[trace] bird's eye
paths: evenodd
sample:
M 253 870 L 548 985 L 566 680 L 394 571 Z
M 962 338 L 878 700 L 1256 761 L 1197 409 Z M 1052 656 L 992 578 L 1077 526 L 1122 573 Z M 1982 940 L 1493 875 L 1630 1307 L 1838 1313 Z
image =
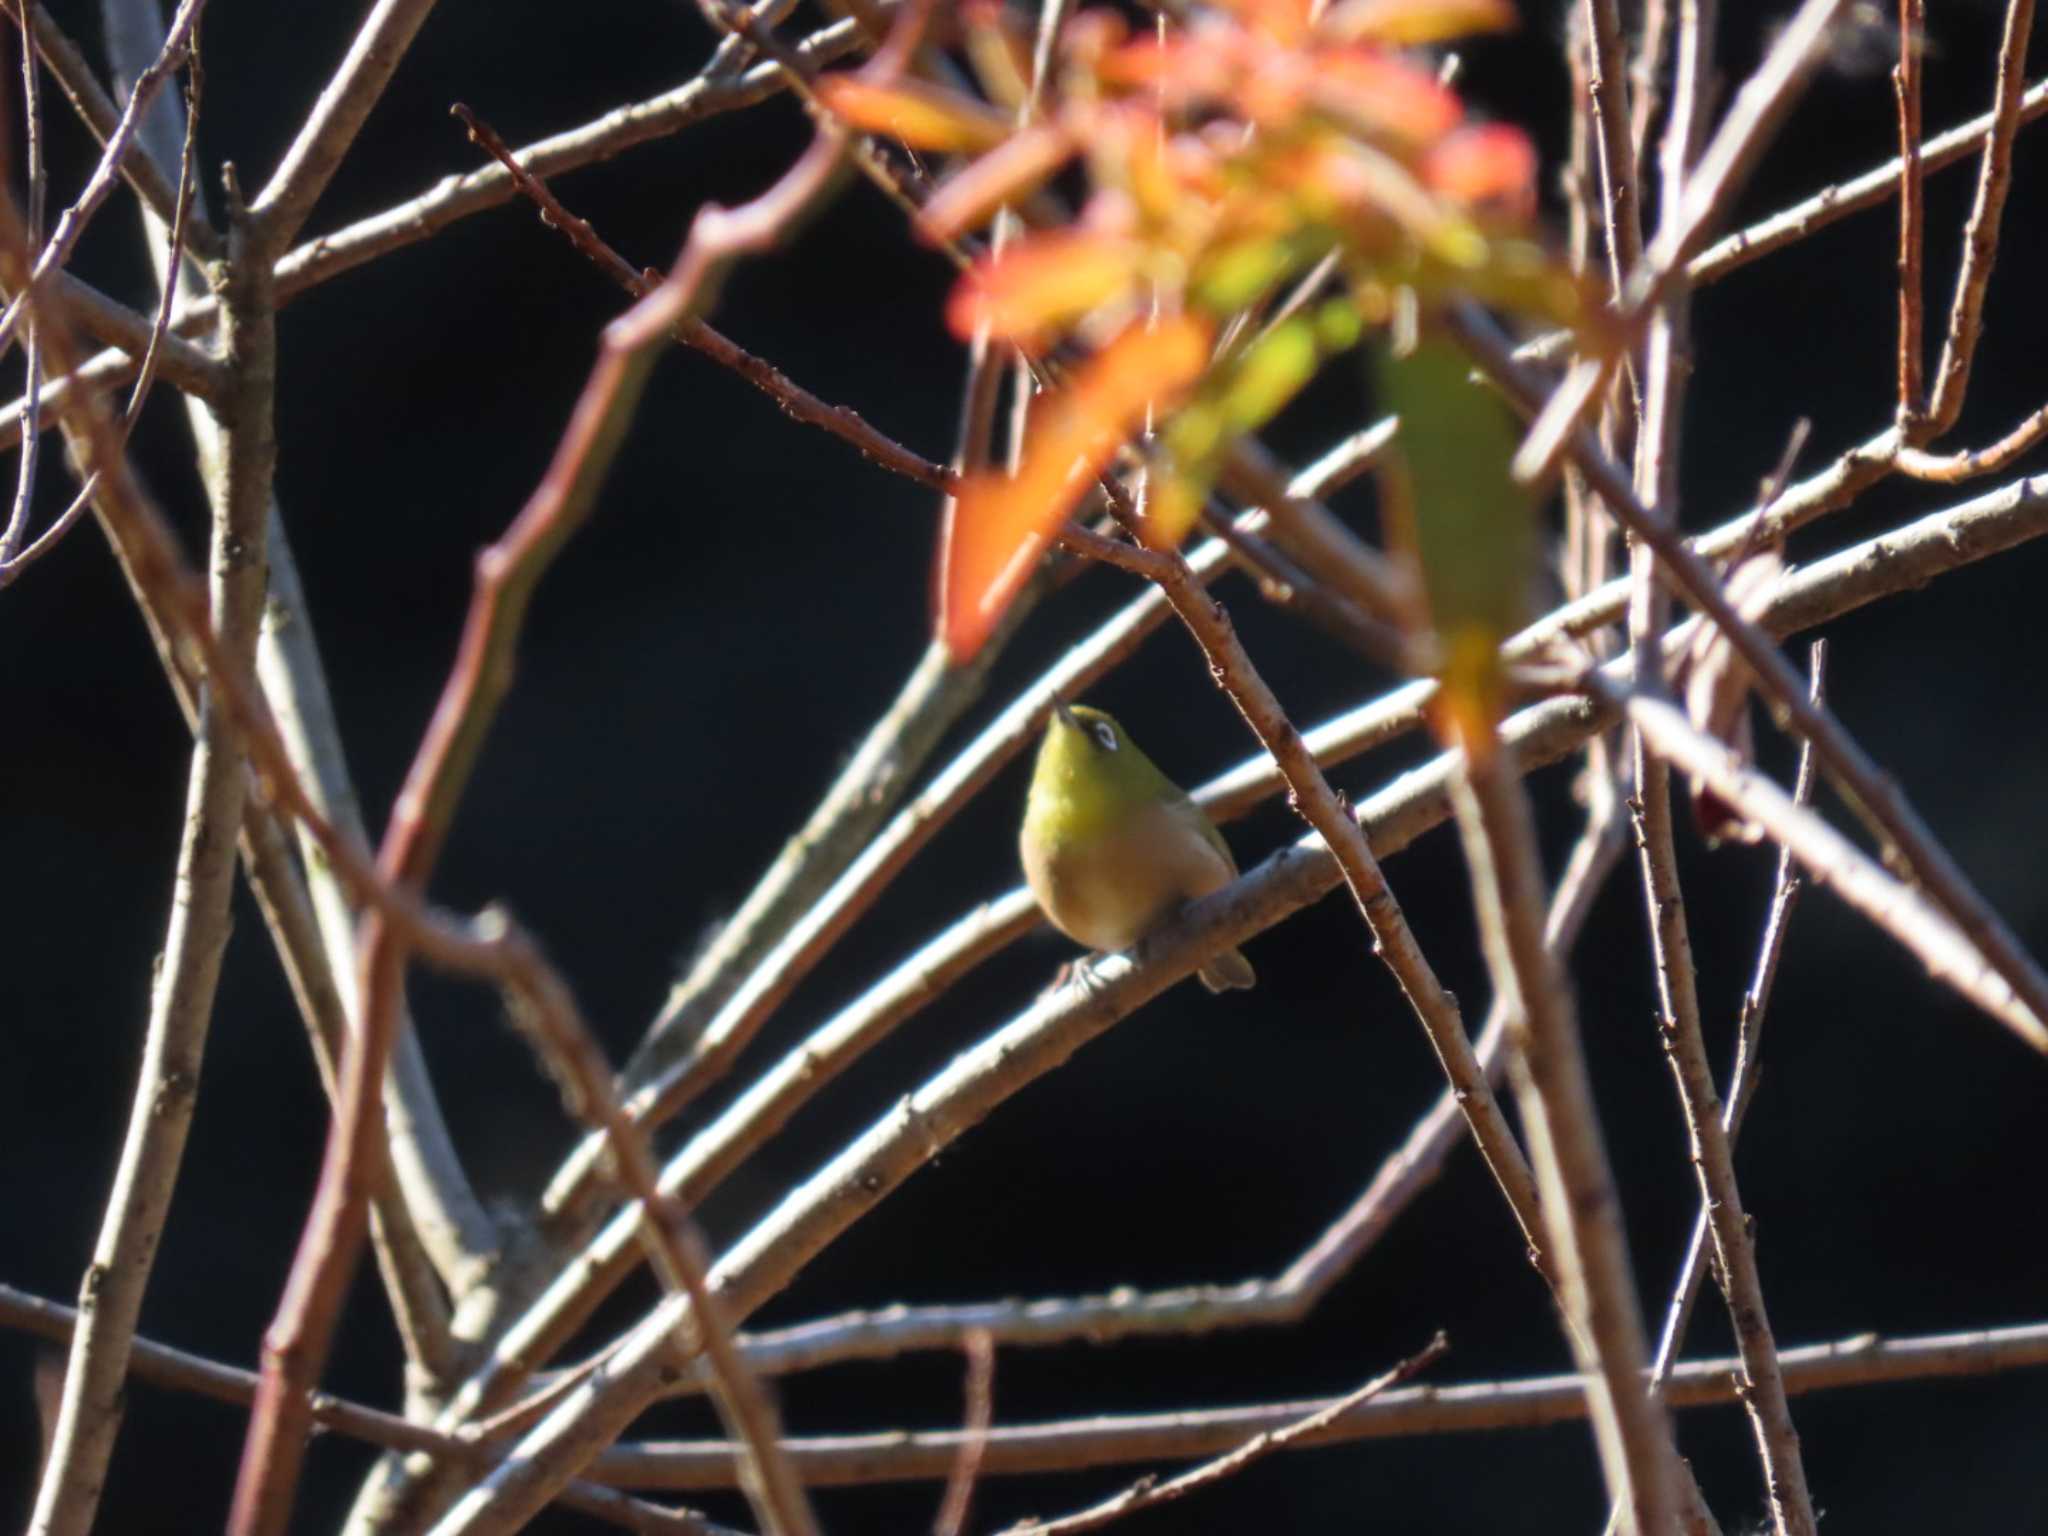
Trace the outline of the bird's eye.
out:
M 1094 726 L 1095 735 L 1105 750 L 1113 752 L 1118 749 L 1119 744 L 1115 728 L 1104 722 L 1097 722 Z

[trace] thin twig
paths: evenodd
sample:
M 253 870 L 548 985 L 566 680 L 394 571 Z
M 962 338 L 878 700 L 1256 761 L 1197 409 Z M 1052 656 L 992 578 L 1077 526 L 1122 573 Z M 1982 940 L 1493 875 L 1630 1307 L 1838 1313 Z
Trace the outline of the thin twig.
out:
M 1603 220 L 1610 275 L 1610 292 L 1619 298 L 1624 277 L 1640 262 L 1643 245 L 1641 196 L 1627 90 L 1624 84 L 1622 28 L 1617 0 L 1584 0 L 1583 8 L 1589 65 L 1587 80 L 1597 131 L 1594 136 L 1601 173 Z
M 1898 191 L 1899 201 L 1897 419 L 1903 436 L 1909 443 L 1916 440 L 1924 406 L 1924 164 L 1920 142 L 1923 134 L 1921 58 L 1924 28 L 1924 0 L 1899 0 L 1900 58 L 1892 73 L 1897 107 L 1900 146 Z
M 179 157 L 179 178 L 175 196 L 175 211 L 167 226 L 165 271 L 178 271 L 193 225 L 191 217 L 194 201 L 193 158 L 200 86 L 196 67 L 188 75 L 188 114 Z M 133 432 L 149 396 L 166 345 L 177 292 L 174 284 L 164 286 L 119 429 L 124 444 Z M 71 503 L 34 542 L 11 560 L 0 560 L 0 588 L 5 586 L 58 544 L 96 498 L 101 474 L 96 470 L 87 475 Z M 39 410 L 25 395 L 22 428 L 24 452 L 32 439 Z M 146 119 L 137 141 L 147 140 L 149 130 Z M 118 34 L 110 34 L 110 48 L 118 44 Z
M 1770 903 L 1752 981 L 1741 1002 L 1735 1058 L 1723 1104 L 1722 1119 L 1731 1153 L 1758 1084 L 1762 1025 L 1774 985 L 1791 913 L 1804 884 L 1798 863 L 1788 848 L 1781 847 Z M 1694 1224 L 1651 1370 L 1654 1384 L 1661 1386 L 1669 1377 L 1681 1348 L 1705 1270 L 1709 1214 L 1704 1204 Z M 1802 743 L 1792 803 L 1800 808 L 1810 804 L 1814 780 L 1812 744 Z M 1826 641 L 1815 641 L 1810 650 L 1811 695 L 1817 704 L 1824 700 Z
M 1269 858 L 1223 892 L 1196 905 L 1149 939 L 1138 960 L 1115 956 L 1099 965 L 1094 990 L 1052 994 L 959 1058 L 806 1180 L 720 1260 L 712 1280 L 738 1319 L 784 1288 L 809 1260 L 865 1215 L 923 1164 L 1030 1081 L 1052 1070 L 1123 1015 L 1193 972 L 1203 961 L 1331 890 L 1340 877 L 1320 839 L 1310 838 Z M 463 1499 L 439 1528 L 440 1536 L 511 1529 L 614 1438 L 627 1422 L 667 1388 L 682 1309 L 671 1303 L 656 1309 L 611 1350 L 602 1375 L 581 1380 L 513 1450 L 513 1460 Z M 1973 502 L 1973 532 L 1957 541 L 1941 526 L 1900 558 L 1892 541 L 1877 541 L 1833 561 L 1824 581 L 1785 583 L 1766 622 L 1818 623 L 1875 594 L 1920 584 L 1935 572 L 2048 530 L 2048 480 Z M 1446 818 L 1451 765 L 1441 759 L 1404 776 L 1360 807 L 1360 819 L 1378 846 L 1391 852 Z M 1617 718 L 1617 712 L 1578 698 L 1562 698 L 1520 712 L 1503 725 L 1503 741 L 1523 771 L 1557 760 Z
M 1655 752 L 1708 786 L 1791 850 L 1818 883 L 1829 887 L 1923 962 L 1935 979 L 1942 981 L 2037 1051 L 2048 1051 L 2048 1034 L 1985 958 L 1923 894 L 1894 877 L 1814 813 L 1795 806 L 1789 796 L 1721 744 L 1698 733 L 1676 708 L 1655 699 L 1631 694 L 1625 708 Z M 1587 685 L 1615 702 L 1621 699 L 1610 684 L 1593 678 Z
M 27 322 L 24 400 L 24 427 L 14 500 L 4 527 L 0 527 L 0 569 L 11 566 L 26 537 L 35 485 L 41 439 L 36 426 L 43 375 L 43 355 L 36 315 L 31 308 Z M 27 188 L 26 237 L 32 250 L 41 246 L 48 186 L 44 155 L 40 75 L 36 60 L 33 9 L 25 9 L 20 17 Z
M 1279 1429 L 1260 1432 L 1226 1453 L 1164 1483 L 1150 1476 L 1106 1500 L 1074 1514 L 1047 1521 L 1027 1520 L 1007 1528 L 1002 1536 L 1074 1536 L 1103 1527 L 1127 1515 L 1193 1495 L 1232 1476 L 1266 1456 L 1307 1439 L 1375 1397 L 1419 1373 L 1448 1350 L 1448 1340 L 1440 1331 L 1426 1348 L 1325 1407 Z
M 1798 203 L 1732 233 L 1701 252 L 1689 263 L 1688 274 L 1697 286 L 1710 283 L 1801 240 L 1851 214 L 1879 205 L 1897 193 L 1906 170 L 1903 158 L 1894 158 L 1854 177 L 1829 186 Z M 1923 175 L 1955 166 L 1984 146 L 1998 128 L 1999 118 L 1988 112 L 1958 125 L 1920 145 L 1919 165 Z M 2039 81 L 2025 92 L 2019 108 L 2020 122 L 2030 123 L 2048 111 L 2048 81 Z
M 490 1459 L 491 1448 L 423 1426 L 396 1414 L 319 1392 L 313 1400 L 314 1419 L 323 1428 L 388 1450 L 429 1452 L 470 1466 Z M 132 1343 L 130 1378 L 243 1408 L 253 1401 L 259 1381 L 257 1373 L 221 1363 L 138 1336 Z M 582 1480 L 566 1486 L 559 1503 L 632 1531 L 665 1532 L 675 1536 L 735 1536 L 732 1532 L 684 1512 L 667 1510 L 623 1496 L 615 1489 Z M 0 1326 L 65 1345 L 76 1335 L 79 1312 L 0 1283 Z
M 1926 414 L 1928 436 L 1935 437 L 1951 429 L 1962 410 L 1975 351 L 1982 332 L 1983 308 L 1998 250 L 2001 223 L 2011 179 L 2013 143 L 2019 125 L 2025 61 L 2034 15 L 2034 0 L 2009 0 L 2003 29 L 1992 113 L 1994 128 L 1984 147 L 1975 199 L 1964 232 L 1963 250 L 1942 353 Z
M 1629 276 L 1617 325 L 1626 336 L 1645 320 L 1711 227 L 1720 219 L 1819 62 L 1825 37 L 1846 0 L 1804 0 L 1739 91 L 1686 183 L 1684 197 L 1662 210 L 1658 230 Z M 1586 406 L 1603 386 L 1613 363 L 1612 357 L 1580 360 L 1539 412 L 1516 456 L 1515 473 L 1526 482 L 1544 478 Z
M 793 1051 L 684 1148 L 663 1172 L 664 1188 L 693 1203 L 874 1042 L 993 951 L 1035 924 L 1035 909 L 1027 892 L 1018 889 L 970 915 L 913 956 Z M 1923 585 L 1942 573 L 2048 532 L 2048 477 L 2016 484 L 1799 570 L 1778 584 L 1761 619 L 1775 634 L 1812 627 L 1877 598 Z M 500 1403 L 538 1362 L 550 1356 L 631 1271 L 637 1211 L 620 1212 L 499 1342 L 485 1368 L 455 1397 L 450 1410 L 468 1417 Z M 1307 734 L 1319 761 L 1345 757 L 1421 724 L 1431 688 L 1415 683 Z M 1435 822 L 1408 820 L 1431 792 L 1428 778 L 1403 778 L 1366 805 L 1363 818 L 1381 858 L 1405 846 L 1409 834 Z M 1238 816 L 1283 786 L 1270 757 L 1264 754 L 1198 790 L 1196 800 L 1218 818 Z M 1526 754 L 1551 726 L 1537 727 L 1539 717 L 1562 725 L 1561 705 L 1518 717 L 1517 749 Z M 1058 674 L 1040 685 L 1064 697 Z M 1019 730 L 1031 730 L 1026 701 L 1012 708 L 1026 718 Z M 1618 609 L 1626 583 L 1614 583 L 1613 603 Z M 1682 649 L 1688 630 L 1680 629 L 1669 644 Z M 1164 604 L 1150 591 L 1140 602 Z M 1563 751 L 1585 739 L 1574 733 Z
M 25 282 L 0 319 L 0 351 L 9 344 L 27 306 L 56 271 L 66 265 L 80 235 L 119 179 L 121 164 L 135 138 L 140 121 L 166 79 L 182 63 L 206 0 L 180 0 L 155 60 L 137 76 L 119 120 L 82 192 L 60 217 L 54 232 L 37 254 Z
M 987 1329 L 971 1329 L 962 1338 L 962 1352 L 966 1361 L 965 1410 L 962 1446 L 950 1475 L 933 1528 L 933 1536 L 959 1536 L 965 1525 L 993 1417 L 994 1337 Z
M 1956 483 L 2003 469 L 2048 437 L 2048 404 L 2026 418 L 2004 437 L 1981 449 L 1940 454 L 1909 446 L 1900 448 L 1896 461 L 1900 471 L 1914 478 L 1939 483 Z
M 103 149 L 119 127 L 121 110 L 103 88 L 77 44 L 62 29 L 43 4 L 33 5 L 34 47 L 62 91 Z M 120 175 L 165 225 L 173 223 L 177 201 L 167 166 L 144 145 L 120 158 Z M 194 222 L 188 245 L 197 257 L 210 260 L 225 254 L 220 235 L 202 217 Z M 19 27 L 23 26 L 20 0 L 0 0 L 0 10 Z
M 1256 1433 L 1278 1430 L 1330 1405 L 1326 1399 L 1241 1407 L 1123 1415 L 994 1428 L 988 1438 L 984 1475 L 1009 1476 L 1217 1455 Z M 1588 1410 L 1583 1380 L 1572 1373 L 1515 1380 L 1397 1388 L 1359 1405 L 1293 1445 L 1297 1450 L 1376 1439 L 1542 1427 L 1582 1420 Z M 1870 1334 L 1788 1349 L 1781 1356 L 1789 1391 L 1799 1394 L 1883 1383 L 1964 1377 L 2048 1366 L 2048 1322 L 2006 1328 L 1892 1339 Z M 947 1430 L 793 1438 L 786 1446 L 811 1487 L 836 1487 L 943 1478 L 960 1450 L 961 1432 Z M 683 1492 L 730 1488 L 734 1481 L 734 1447 L 716 1441 L 650 1441 L 620 1444 L 595 1462 L 592 1474 L 627 1487 Z M 1739 1400 L 1740 1360 L 1730 1357 L 1683 1362 L 1667 1388 L 1674 1409 L 1720 1406 Z
M 1649 514 L 1633 494 L 1626 477 L 1581 430 L 1568 436 L 1568 448 L 1614 513 L 1632 533 L 1650 544 L 1679 590 L 1719 628 L 1755 674 L 1762 692 L 1798 733 L 1813 740 L 1822 767 L 1862 819 L 1907 862 L 1918 879 L 1988 961 L 2034 1019 L 2021 1033 L 2048 1051 L 2048 979 L 1927 828 L 1893 781 L 1881 773 L 1835 718 L 1807 701 L 1803 683 L 1776 648 L 1729 604 L 1710 568 L 1672 531 Z M 1487 372 L 1517 400 L 1533 406 L 1536 397 L 1490 320 L 1469 306 L 1458 311 L 1457 327 Z
M 1090 536 L 1084 546 L 1094 557 L 1141 575 L 1160 589 L 1199 646 L 1212 672 L 1288 782 L 1290 803 L 1330 847 L 1373 941 L 1374 951 L 1390 969 L 1421 1023 L 1458 1099 L 1482 1155 L 1507 1200 L 1533 1262 L 1555 1289 L 1561 1276 L 1542 1236 L 1535 1182 L 1473 1051 L 1457 1004 L 1429 964 L 1348 805 L 1333 790 L 1278 701 L 1245 652 L 1223 607 L 1203 592 L 1186 561 L 1172 552 L 1141 549 Z
M 75 1335 L 59 1418 L 30 1528 L 39 1536 L 82 1536 L 92 1524 L 120 1420 L 129 1350 L 195 1107 L 200 1065 L 229 924 L 236 842 L 248 780 L 220 688 L 207 690 L 200 711 L 170 928 L 153 996 L 141 1075 L 115 1184 L 80 1298 L 84 1319 Z M 264 535 L 275 444 L 271 419 L 275 340 L 266 295 L 268 263 L 243 261 L 239 228 L 230 242 L 236 276 L 224 298 L 224 337 L 237 388 L 223 409 L 226 452 L 215 495 L 208 606 L 220 664 L 234 668 L 235 682 L 249 688 L 264 588 Z M 28 246 L 9 206 L 9 262 L 25 257 Z
M 1663 1042 L 1677 1085 L 1704 1208 L 1709 1215 L 1717 1267 L 1743 1367 L 1743 1405 L 1752 1423 L 1775 1528 L 1780 1536 L 1815 1536 L 1816 1519 L 1764 1301 L 1755 1250 L 1733 1168 L 1732 1147 L 1714 1085 L 1701 1026 L 1697 984 L 1676 862 L 1668 769 L 1655 757 L 1646 732 L 1637 730 L 1642 754 L 1637 822 L 1650 930 L 1656 955 Z
M 503 914 L 490 914 L 499 942 L 512 944 L 526 959 L 525 1007 L 515 1013 L 560 1084 L 568 1108 L 607 1140 L 610 1160 L 625 1189 L 653 1216 L 640 1231 L 665 1287 L 689 1300 L 695 1348 L 710 1366 L 714 1395 L 728 1432 L 742 1447 L 740 1482 L 770 1536 L 817 1536 L 819 1527 L 801 1483 L 781 1450 L 781 1425 L 774 1405 L 736 1348 L 720 1304 L 707 1288 L 708 1251 L 701 1232 L 680 1203 L 659 1192 L 655 1167 L 641 1132 L 626 1119 L 612 1086 L 612 1071 L 569 991 Z
M 434 5 L 434 0 L 377 0 L 352 39 L 350 47 L 269 180 L 249 209 L 266 252 L 281 253 L 303 226 Z
M 1611 1169 L 1593 1105 L 1572 995 L 1562 969 L 1544 946 L 1536 914 L 1542 909 L 1533 826 L 1507 742 L 1481 754 L 1464 753 L 1454 792 L 1458 823 L 1471 872 L 1488 966 L 1499 994 L 1510 1000 L 1511 1075 L 1542 1196 L 1543 1221 L 1561 1272 L 1573 1354 L 1582 1375 L 1610 1500 L 1624 1509 L 1638 1536 L 1675 1533 L 1681 1471 L 1664 1406 L 1645 1391 L 1646 1346 Z
M 674 323 L 700 310 L 727 266 L 770 247 L 836 183 L 843 143 L 835 130 L 821 127 L 810 148 L 772 188 L 740 209 L 700 208 L 670 278 L 607 329 L 600 357 L 546 477 L 503 540 L 479 558 L 476 590 L 458 658 L 394 811 L 378 860 L 379 873 L 390 885 L 417 893 L 432 869 L 496 708 L 509 684 L 510 660 L 530 593 L 554 555 L 589 513 L 655 357 L 654 348 Z M 346 1065 L 342 1107 L 332 1123 L 321 1179 L 277 1320 L 266 1336 L 263 1391 L 254 1410 L 229 1525 L 237 1536 L 271 1536 L 285 1527 L 303 1453 L 307 1393 L 319 1374 L 360 1242 L 364 1215 L 357 1171 L 369 1163 L 379 1130 L 378 1093 L 395 1026 L 397 999 L 413 940 L 379 908 L 365 918 L 360 945 L 364 1013 Z M 871 79 L 887 80 L 900 70 L 924 17 L 920 13 L 867 67 Z M 291 192 L 296 152 L 272 184 Z

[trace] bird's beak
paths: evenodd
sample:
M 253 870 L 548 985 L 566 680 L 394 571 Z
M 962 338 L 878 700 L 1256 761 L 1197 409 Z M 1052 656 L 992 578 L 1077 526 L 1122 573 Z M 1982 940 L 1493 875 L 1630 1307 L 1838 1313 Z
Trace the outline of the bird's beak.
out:
M 1053 703 L 1053 712 L 1056 718 L 1068 728 L 1078 731 L 1082 729 L 1080 722 L 1071 710 L 1065 701 L 1056 698 Z

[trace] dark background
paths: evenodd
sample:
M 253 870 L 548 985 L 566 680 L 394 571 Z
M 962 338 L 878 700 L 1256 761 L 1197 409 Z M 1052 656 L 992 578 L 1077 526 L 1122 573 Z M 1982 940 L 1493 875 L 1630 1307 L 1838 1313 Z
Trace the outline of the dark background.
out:
M 695 945 L 743 895 L 921 651 L 934 504 L 693 354 L 663 360 L 597 516 L 551 573 L 532 612 L 518 679 L 432 888 L 453 908 L 503 898 L 543 937 L 620 1058 Z M 1235 1280 L 1278 1272 L 1339 1211 L 1437 1091 L 1437 1069 L 1341 896 L 1253 943 L 1261 987 L 1220 1000 L 1181 986 L 993 1116 L 819 1259 L 754 1321 L 784 1323 L 851 1306 Z M 363 798 L 379 826 L 448 666 L 476 548 L 498 534 L 538 478 L 619 294 L 521 207 L 505 207 L 315 290 L 280 318 L 279 487 Z M 0 603 L 0 1280 L 69 1300 L 91 1248 L 123 1125 L 173 867 L 189 744 L 99 533 L 85 526 Z M 2041 1178 L 2043 1066 L 1823 892 L 1797 914 L 1770 1026 L 1765 1081 L 1739 1159 L 1780 1343 L 2028 1322 L 2048 1312 Z M 1267 1400 L 1345 1390 L 1447 1329 L 1439 1382 L 1560 1370 L 1566 1352 L 1494 1191 L 1468 1150 L 1304 1326 L 1283 1332 L 1001 1353 L 997 1420 Z M 2048 552 L 2029 548 L 1833 626 L 1832 700 L 2033 950 L 2048 953 L 2037 595 Z M 240 895 L 196 1125 L 143 1320 L 147 1335 L 252 1364 L 311 1191 L 325 1117 L 301 1031 L 254 908 Z M 1800 414 L 1815 419 L 1807 470 L 1887 419 L 1892 385 L 1892 219 L 1867 213 L 1702 294 L 1684 470 L 1688 527 L 1740 511 Z M 446 1 L 429 23 L 311 227 L 328 230 L 478 162 L 445 108 L 464 99 L 518 144 L 682 81 L 708 51 L 697 16 L 660 0 L 505 6 Z M 853 185 L 791 250 L 743 266 L 716 314 L 732 336 L 931 457 L 947 453 L 963 358 L 939 321 L 947 273 L 870 188 Z M 1843 1390 L 1794 1403 L 1811 1479 L 1832 1531 L 2048 1531 L 2048 1376 Z M 1197 1502 L 1131 1521 L 1134 1531 L 1597 1529 L 1601 1497 L 1589 1434 L 1576 1426 L 1278 1456 Z M 1647 1305 L 1660 1311 L 1694 1207 L 1670 1083 L 1655 1041 L 1636 876 L 1624 865 L 1592 918 L 1578 965 L 1585 1029 Z M 1029 999 L 1068 951 L 1042 935 L 983 969 L 830 1091 L 703 1212 L 728 1241 L 888 1104 Z M 570 1141 L 557 1103 L 486 994 L 421 974 L 412 996 L 456 1136 L 487 1195 L 524 1196 Z M 759 191 L 805 140 L 787 101 L 714 122 L 563 179 L 558 191 L 637 263 L 670 260 L 697 205 Z M 216 0 L 207 20 L 203 163 L 264 180 L 363 9 Z M 969 904 L 1013 886 L 1018 767 L 947 831 L 784 1009 L 741 1070 L 758 1068 Z M 140 1533 L 212 1528 L 224 1516 L 244 1415 L 142 1386 L 133 1393 L 100 1528 Z M 2038 129 L 2026 133 L 1963 444 L 1995 437 L 2043 398 L 2048 308 L 2037 280 L 2048 190 Z M 1098 692 L 1170 773 L 1194 783 L 1254 746 L 1179 631 L 1164 633 Z M 1814 87 L 1741 204 L 1752 218 L 1891 153 L 1890 82 L 1853 50 Z M 1707 852 L 1686 841 L 1693 924 L 1716 1060 L 1725 1061 L 1771 878 L 1768 851 Z M 928 1356 L 788 1380 L 781 1398 L 797 1433 L 957 1423 L 959 1361 Z M 1475 1021 L 1488 994 L 1453 836 L 1439 831 L 1388 867 L 1417 931 Z M 1303 725 L 1386 683 L 1234 586 L 1228 594 L 1252 652 Z M 1468 93 L 1480 108 L 1535 125 L 1554 165 L 1565 101 L 1552 8 L 1533 7 L 1526 32 L 1469 49 Z M 1932 7 L 1926 122 L 1933 133 L 1988 106 L 1999 8 L 1978 0 Z M 950 749 L 1130 589 L 1098 571 L 1038 612 Z M 1734 1408 L 1685 1414 L 1681 1442 L 1731 1534 L 1763 1509 L 1747 1427 Z M 28 1513 L 37 1445 L 26 1341 L 0 1337 L 0 1525 Z M 398 1353 L 381 1297 L 360 1284 L 325 1384 L 361 1400 L 396 1402 Z M 163 389 L 137 442 L 139 467 L 195 548 L 205 523 L 178 410 Z M 1126 1483 L 1139 1470 L 986 1484 L 974 1527 L 1067 1508 Z M 1344 367 L 1279 425 L 1275 447 L 1302 460 L 1366 416 L 1363 385 Z M 819 1495 L 835 1531 L 925 1528 L 939 1490 L 916 1485 Z M 1879 491 L 1794 547 L 1815 554 L 1968 494 L 1907 488 Z M 361 1447 L 325 1438 L 310 1456 L 299 1526 L 330 1527 L 369 1459 Z M 99 219 L 79 271 L 140 303 L 132 207 Z M 1973 171 L 1929 182 L 1930 294 L 1949 282 Z M 1745 72 L 1777 7 L 1725 6 L 1724 71 Z M 1536 778 L 1553 865 L 1576 828 L 1562 772 Z M 54 108 L 55 197 L 68 200 L 91 160 Z M 1299 831 L 1277 807 L 1232 830 L 1243 863 Z M 1420 754 L 1412 743 L 1335 775 L 1360 794 Z M 1719 1299 L 1707 1297 L 1689 1354 L 1728 1347 Z M 651 1414 L 649 1429 L 704 1433 L 699 1407 Z M 56 7 L 98 58 L 95 6 Z

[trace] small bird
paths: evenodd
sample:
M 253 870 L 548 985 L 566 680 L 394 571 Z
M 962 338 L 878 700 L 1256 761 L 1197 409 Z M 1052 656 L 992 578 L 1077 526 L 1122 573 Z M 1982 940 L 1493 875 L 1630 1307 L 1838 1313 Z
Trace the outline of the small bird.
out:
M 1218 890 L 1236 877 L 1237 869 L 1227 844 L 1205 813 L 1143 754 L 1116 720 L 1101 710 L 1055 702 L 1038 755 L 1020 836 L 1020 853 L 1027 881 L 1045 915 L 1063 934 L 1092 949 L 1111 952 L 1129 948 L 1185 904 Z M 1256 974 L 1242 953 L 1234 949 L 1212 957 L 1197 974 L 1211 992 L 1254 986 Z

